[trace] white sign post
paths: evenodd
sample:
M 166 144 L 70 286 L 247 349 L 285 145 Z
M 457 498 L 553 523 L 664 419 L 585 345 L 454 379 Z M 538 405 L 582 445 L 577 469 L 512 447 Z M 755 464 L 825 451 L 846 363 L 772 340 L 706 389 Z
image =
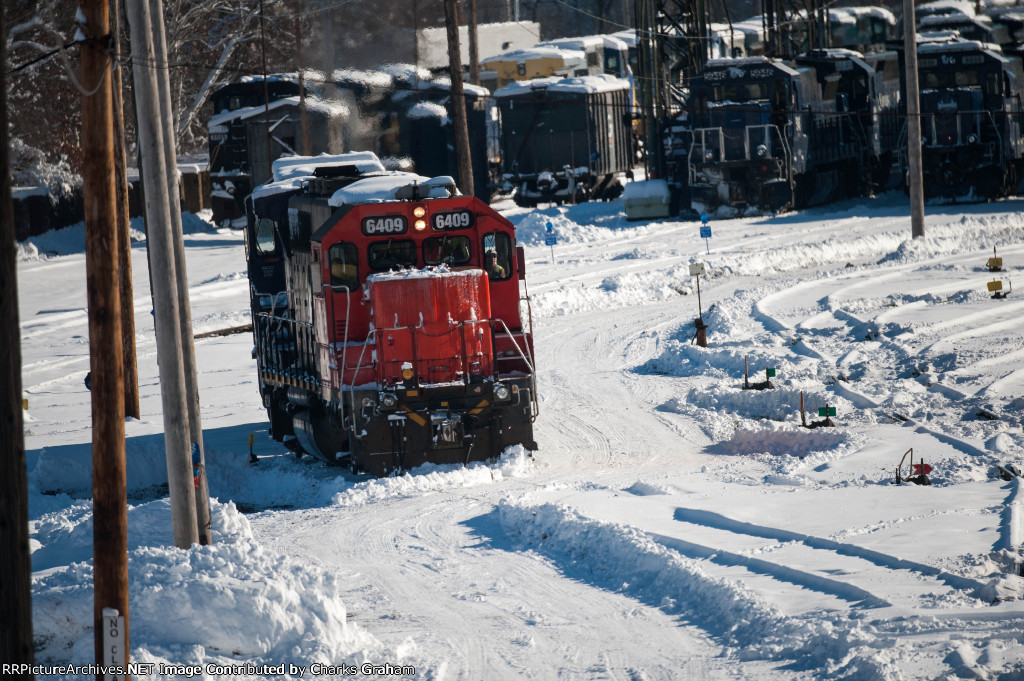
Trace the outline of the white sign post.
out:
M 125 618 L 119 614 L 118 610 L 114 608 L 104 607 L 102 616 L 103 628 L 102 634 L 103 640 L 103 652 L 101 666 L 108 668 L 117 668 L 122 670 L 122 674 L 110 673 L 104 673 L 103 678 L 107 681 L 125 681 L 125 675 L 123 671 L 127 666 L 125 636 Z

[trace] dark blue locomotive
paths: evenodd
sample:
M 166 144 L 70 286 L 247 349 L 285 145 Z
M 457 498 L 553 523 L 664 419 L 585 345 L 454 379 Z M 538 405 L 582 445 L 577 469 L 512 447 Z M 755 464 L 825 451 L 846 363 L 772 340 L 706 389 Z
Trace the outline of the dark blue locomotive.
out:
M 1024 108 L 1021 101 L 1024 76 L 1019 58 L 1004 55 L 996 45 L 953 38 L 921 44 L 918 49 L 922 146 L 923 185 L 926 197 L 956 200 L 988 200 L 1018 191 L 1024 168 Z M 904 128 L 901 141 L 900 163 L 905 172 L 908 166 Z
M 844 50 L 816 50 L 791 61 L 759 57 L 709 60 L 704 71 L 691 82 L 688 129 L 691 140 L 685 157 L 691 206 L 700 213 L 719 209 L 778 211 L 825 203 L 886 183 L 897 142 L 896 116 L 899 102 L 898 76 L 893 69 L 877 68 L 855 52 Z

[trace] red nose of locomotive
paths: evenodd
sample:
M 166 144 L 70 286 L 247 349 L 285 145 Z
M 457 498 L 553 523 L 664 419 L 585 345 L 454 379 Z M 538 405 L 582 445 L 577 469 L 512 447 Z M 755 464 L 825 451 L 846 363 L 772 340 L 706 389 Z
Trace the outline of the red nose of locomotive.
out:
M 443 269 L 373 275 L 367 279 L 372 321 L 376 338 L 378 381 L 381 385 L 394 385 L 402 383 L 431 384 L 462 383 L 493 374 L 493 351 L 488 281 L 486 274 L 480 270 L 449 271 Z

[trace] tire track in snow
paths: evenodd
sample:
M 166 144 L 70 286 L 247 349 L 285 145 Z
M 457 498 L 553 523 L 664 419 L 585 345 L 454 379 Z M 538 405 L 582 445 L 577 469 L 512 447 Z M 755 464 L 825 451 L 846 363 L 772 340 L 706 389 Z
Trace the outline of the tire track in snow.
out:
M 858 621 L 822 613 L 816 619 L 786 616 L 758 595 L 736 583 L 709 575 L 699 562 L 680 554 L 646 533 L 628 526 L 583 518 L 573 510 L 551 504 L 533 505 L 503 500 L 498 512 L 506 533 L 523 548 L 536 550 L 551 559 L 569 576 L 605 589 L 624 593 L 647 604 L 677 614 L 729 646 L 743 648 L 745 660 L 792 660 L 811 667 L 827 669 L 835 662 L 849 660 L 844 672 L 854 672 L 855 678 L 886 680 L 904 677 L 890 674 L 883 661 L 877 658 L 869 643 L 861 646 L 862 637 L 849 632 L 862 626 Z
M 696 509 L 677 508 L 674 513 L 674 517 L 677 521 L 715 528 L 729 532 L 748 535 L 783 542 L 799 542 L 813 549 L 828 551 L 841 555 L 862 559 L 881 567 L 893 570 L 905 570 L 926 577 L 933 578 L 954 589 L 970 592 L 980 591 L 984 585 L 976 580 L 951 574 L 936 567 L 904 559 L 860 546 L 791 531 L 734 520 L 714 512 Z

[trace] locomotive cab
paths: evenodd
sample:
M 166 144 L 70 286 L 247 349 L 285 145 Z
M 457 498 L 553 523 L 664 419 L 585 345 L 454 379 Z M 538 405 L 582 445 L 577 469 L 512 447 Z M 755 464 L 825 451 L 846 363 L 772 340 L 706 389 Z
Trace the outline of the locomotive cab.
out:
M 742 209 L 750 207 L 768 210 L 780 210 L 793 205 L 794 172 L 806 159 L 806 137 L 798 109 L 805 96 L 801 86 L 802 74 L 780 61 L 762 57 L 708 60 L 706 71 L 693 84 L 692 89 L 697 108 L 688 159 L 691 201 L 696 211 L 714 210 L 721 205 Z

